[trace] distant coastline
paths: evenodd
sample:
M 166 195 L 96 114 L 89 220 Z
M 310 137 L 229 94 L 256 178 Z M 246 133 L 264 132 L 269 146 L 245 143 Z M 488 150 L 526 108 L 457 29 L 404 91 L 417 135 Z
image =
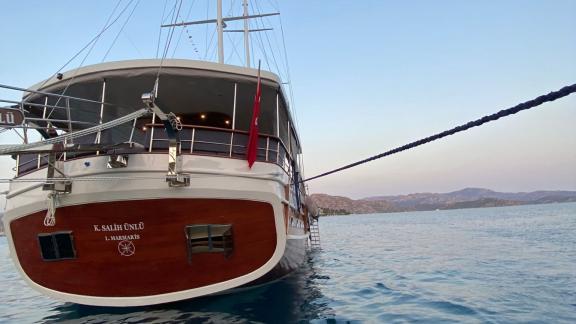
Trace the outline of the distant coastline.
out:
M 336 215 L 383 213 L 419 211 L 426 211 L 474 208 L 496 207 L 571 202 L 576 202 L 576 191 L 542 191 L 511 193 L 498 192 L 481 188 L 468 188 L 447 193 L 418 193 L 406 195 L 390 196 L 378 196 L 355 200 L 346 197 L 323 194 L 312 194 L 311 198 L 317 207 L 321 216 Z
M 335 196 L 324 194 L 313 194 L 309 196 L 316 206 L 320 216 L 359 214 L 386 213 L 418 211 L 425 211 L 495 207 L 573 202 L 576 202 L 576 191 L 542 191 L 511 193 L 499 192 L 481 188 L 468 188 L 447 193 L 417 193 L 405 195 L 389 196 L 375 196 L 356 200 L 342 196 Z M 2 220 L 4 214 L 0 210 L 0 236 L 5 236 Z

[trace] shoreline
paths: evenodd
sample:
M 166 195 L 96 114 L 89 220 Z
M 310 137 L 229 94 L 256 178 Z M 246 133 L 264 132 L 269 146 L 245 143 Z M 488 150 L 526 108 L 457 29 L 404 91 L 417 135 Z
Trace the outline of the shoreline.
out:
M 344 216 L 363 215 L 386 214 L 414 213 L 415 212 L 433 212 L 440 211 L 463 210 L 476 209 L 499 208 L 511 207 L 528 206 L 555 205 L 556 204 L 565 204 L 576 203 L 576 201 L 567 201 L 565 202 L 560 202 L 538 203 L 530 203 L 510 205 L 494 206 L 469 207 L 463 208 L 449 208 L 439 209 L 417 210 L 389 211 L 374 212 L 368 213 L 358 213 L 336 214 L 324 214 L 318 217 L 335 217 Z

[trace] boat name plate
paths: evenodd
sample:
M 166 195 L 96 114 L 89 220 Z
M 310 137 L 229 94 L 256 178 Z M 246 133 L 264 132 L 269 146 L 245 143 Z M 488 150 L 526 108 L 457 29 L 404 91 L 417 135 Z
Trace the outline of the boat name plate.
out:
M 6 108 L 2 107 L 4 108 L 0 108 L 0 126 L 11 126 L 20 125 L 24 122 L 24 117 L 21 111 L 16 109 L 10 108 Z

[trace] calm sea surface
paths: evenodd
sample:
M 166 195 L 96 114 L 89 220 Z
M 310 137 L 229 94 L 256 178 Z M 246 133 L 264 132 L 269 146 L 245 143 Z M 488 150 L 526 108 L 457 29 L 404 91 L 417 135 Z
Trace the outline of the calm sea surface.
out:
M 217 322 L 263 322 L 267 323 L 300 322 L 328 323 L 343 322 L 427 322 L 506 323 L 510 322 L 535 323 L 576 323 L 576 203 L 426 212 L 325 217 L 320 220 L 322 250 L 311 253 L 307 262 L 300 271 L 277 283 L 239 294 L 201 298 L 195 300 L 144 308 L 111 308 L 91 307 L 59 302 L 42 296 L 28 288 L 19 277 L 9 257 L 6 238 L 0 236 L 0 322 L 81 322 L 92 323 L 115 322 L 137 323 L 142 322 Z

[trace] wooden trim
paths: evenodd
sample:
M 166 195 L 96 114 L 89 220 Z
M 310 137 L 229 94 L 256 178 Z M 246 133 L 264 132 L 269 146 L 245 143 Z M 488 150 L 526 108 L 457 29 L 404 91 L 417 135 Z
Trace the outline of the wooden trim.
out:
M 128 297 L 154 295 L 192 289 L 236 278 L 256 270 L 265 264 L 273 255 L 277 242 L 274 212 L 271 205 L 263 202 L 223 199 L 160 199 L 156 200 L 123 201 L 89 204 L 57 208 L 56 225 L 48 228 L 43 225 L 45 210 L 15 220 L 10 223 L 16 254 L 23 269 L 31 280 L 44 287 L 62 292 L 81 295 L 107 297 Z M 194 254 L 188 264 L 185 226 L 196 224 L 233 224 L 234 250 L 229 257 L 219 253 Z M 42 259 L 37 238 L 38 234 L 73 230 L 77 259 L 45 263 Z M 133 254 L 121 255 L 118 244 L 123 241 L 129 241 L 135 250 Z
M 236 129 L 221 128 L 217 127 L 207 126 L 184 124 L 183 123 L 182 127 L 192 129 L 200 129 L 218 131 L 233 133 L 237 133 L 247 135 L 249 135 L 249 131 L 245 131 Z M 290 152 L 288 152 L 287 148 L 281 138 L 275 135 L 263 133 L 259 133 L 258 135 L 278 140 L 284 148 L 287 155 L 292 159 Z M 149 123 L 151 124 L 145 124 L 146 127 L 153 128 L 162 128 L 166 127 L 162 124 Z M 300 150 L 302 148 L 298 147 Z

